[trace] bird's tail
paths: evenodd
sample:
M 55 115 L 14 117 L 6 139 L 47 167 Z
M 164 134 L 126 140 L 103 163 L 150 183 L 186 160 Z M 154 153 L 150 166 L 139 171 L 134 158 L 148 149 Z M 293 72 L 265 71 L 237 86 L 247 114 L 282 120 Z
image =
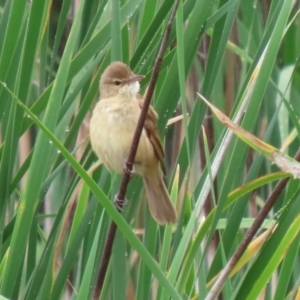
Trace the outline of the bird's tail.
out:
M 175 223 L 177 219 L 176 211 L 168 193 L 167 189 L 160 174 L 158 173 L 153 173 L 149 175 L 147 173 L 147 177 L 143 177 L 145 187 L 149 205 L 150 210 L 153 217 L 158 223 L 162 225 L 166 223 Z

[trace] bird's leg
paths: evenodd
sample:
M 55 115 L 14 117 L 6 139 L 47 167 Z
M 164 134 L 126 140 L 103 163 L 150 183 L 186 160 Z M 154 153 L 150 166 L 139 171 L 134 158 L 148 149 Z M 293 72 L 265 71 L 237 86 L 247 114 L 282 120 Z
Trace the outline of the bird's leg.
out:
M 120 199 L 118 198 L 118 194 L 116 194 L 114 199 L 114 203 L 116 207 L 119 212 L 123 211 L 123 206 L 125 206 L 129 204 L 129 201 L 126 199 Z

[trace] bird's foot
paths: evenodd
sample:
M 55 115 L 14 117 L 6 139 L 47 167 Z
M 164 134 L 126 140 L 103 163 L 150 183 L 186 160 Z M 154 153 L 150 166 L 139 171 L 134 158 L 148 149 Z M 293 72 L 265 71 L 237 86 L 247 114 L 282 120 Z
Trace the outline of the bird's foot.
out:
M 116 194 L 114 199 L 114 203 L 118 211 L 121 211 L 119 212 L 123 211 L 123 206 L 127 206 L 129 203 L 130 202 L 126 199 L 119 199 L 117 194 Z
M 123 172 L 130 175 L 130 180 L 134 175 L 135 171 L 134 170 L 134 164 L 130 162 L 127 161 L 129 160 L 126 160 L 123 167 Z M 127 167 L 130 166 L 131 166 L 131 168 Z

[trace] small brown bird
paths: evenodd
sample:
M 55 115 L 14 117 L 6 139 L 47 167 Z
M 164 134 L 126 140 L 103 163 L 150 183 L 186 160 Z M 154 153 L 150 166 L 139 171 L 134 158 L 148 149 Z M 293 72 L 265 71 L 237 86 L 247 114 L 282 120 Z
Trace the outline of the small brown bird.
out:
M 114 62 L 107 67 L 102 76 L 100 82 L 100 100 L 95 107 L 93 113 L 90 124 L 90 137 L 92 148 L 103 163 L 110 169 L 122 173 L 124 164 L 128 156 L 133 137 L 143 104 L 143 100 L 141 96 L 138 92 L 140 87 L 139 82 L 145 76 L 135 75 L 127 65 L 121 62 Z M 142 133 L 134 162 L 133 171 L 142 176 L 151 212 L 153 217 L 159 224 L 172 223 L 176 223 L 176 211 L 172 203 L 166 187 L 163 181 L 162 173 L 166 173 L 164 162 L 164 152 L 161 144 L 157 126 L 157 114 L 154 109 L 150 106 Z

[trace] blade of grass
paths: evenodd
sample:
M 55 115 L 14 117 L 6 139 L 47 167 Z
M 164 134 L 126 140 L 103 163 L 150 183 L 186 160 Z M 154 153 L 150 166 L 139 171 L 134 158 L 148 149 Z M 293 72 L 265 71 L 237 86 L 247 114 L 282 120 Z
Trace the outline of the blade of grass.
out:
M 10 297 L 15 289 L 13 283 L 17 281 L 17 277 L 22 263 L 22 255 L 25 251 L 29 231 L 35 212 L 38 203 L 41 183 L 45 176 L 49 167 L 49 161 L 47 161 L 50 152 L 48 139 L 41 131 L 38 136 L 35 149 L 33 155 L 27 183 L 25 190 L 20 202 L 20 205 L 12 238 L 10 251 L 4 273 L 4 279 L 1 288 L 1 293 Z M 62 100 L 68 72 L 72 55 L 76 42 L 76 38 L 80 23 L 80 18 L 84 1 L 81 1 L 81 7 L 77 13 L 70 35 L 59 69 L 55 83 L 50 98 L 47 111 L 44 117 L 43 123 L 51 130 L 54 130 L 59 112 L 58 108 Z

